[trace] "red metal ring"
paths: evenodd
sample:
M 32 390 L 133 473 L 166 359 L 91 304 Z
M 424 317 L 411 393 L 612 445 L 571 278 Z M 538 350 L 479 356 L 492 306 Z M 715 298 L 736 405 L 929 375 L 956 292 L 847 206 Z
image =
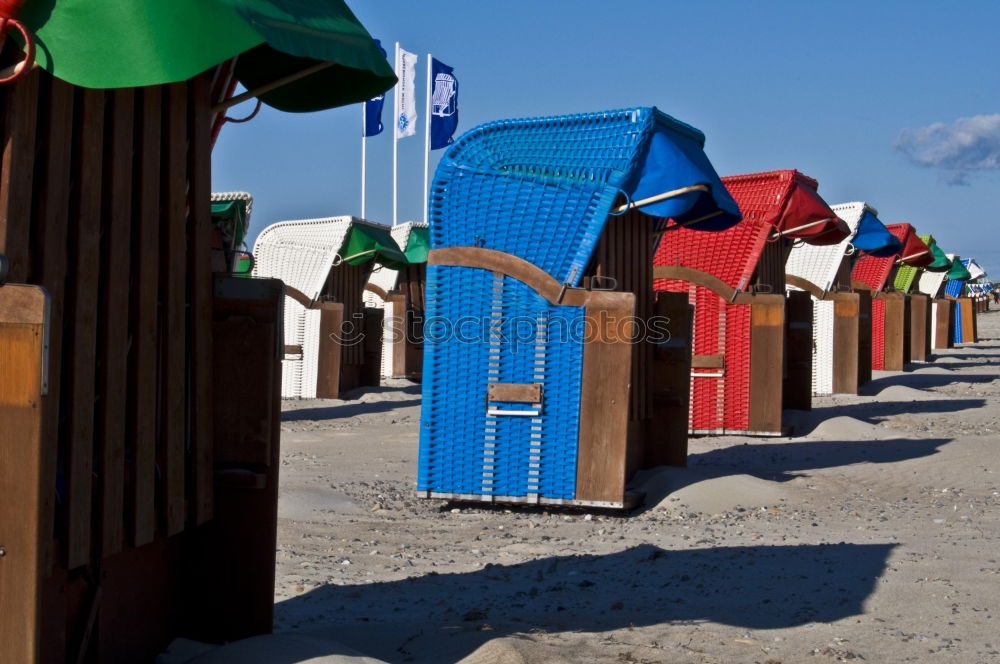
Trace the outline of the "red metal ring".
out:
M 0 77 L 0 84 L 9 83 L 13 82 L 29 71 L 34 63 L 35 55 L 35 47 L 33 37 L 23 23 L 16 19 L 4 19 L 0 24 L 0 34 L 4 34 L 9 26 L 12 26 L 20 32 L 24 40 L 25 46 L 25 58 L 20 62 L 14 65 L 12 74 L 5 77 Z

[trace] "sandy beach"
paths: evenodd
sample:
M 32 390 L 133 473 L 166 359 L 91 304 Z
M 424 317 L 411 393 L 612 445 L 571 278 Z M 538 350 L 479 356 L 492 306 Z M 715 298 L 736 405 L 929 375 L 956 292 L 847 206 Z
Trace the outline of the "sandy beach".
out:
M 421 388 L 403 380 L 348 401 L 285 401 L 276 595 L 276 637 L 214 651 L 218 661 L 260 661 L 485 663 L 641 662 L 645 663 L 1000 662 L 1000 314 L 990 312 L 980 317 L 981 342 L 946 351 L 904 373 L 877 372 L 860 396 L 815 397 L 812 412 L 788 412 L 795 429 L 791 438 L 704 437 L 691 439 L 689 467 L 648 470 L 635 483 L 647 496 L 643 507 L 630 513 L 455 504 L 417 499 L 414 493 Z

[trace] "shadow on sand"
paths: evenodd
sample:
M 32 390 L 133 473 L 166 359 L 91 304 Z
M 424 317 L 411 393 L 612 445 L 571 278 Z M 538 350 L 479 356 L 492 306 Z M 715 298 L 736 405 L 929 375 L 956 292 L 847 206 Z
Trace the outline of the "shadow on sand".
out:
M 943 414 L 984 407 L 986 403 L 985 399 L 979 398 L 955 399 L 915 399 L 911 401 L 874 401 L 847 405 L 825 406 L 813 408 L 806 417 L 796 416 L 795 436 L 807 435 L 823 422 L 839 415 L 844 415 L 876 425 L 884 418 L 906 414 Z
M 284 411 L 281 419 L 288 422 L 309 420 L 307 421 L 341 419 L 386 412 L 409 407 L 418 406 L 422 403 L 418 397 L 414 399 L 347 403 L 335 405 Z
M 397 581 L 353 586 L 328 585 L 275 605 L 280 622 L 311 633 L 323 633 L 375 657 L 392 662 L 456 661 L 489 639 L 531 631 L 551 632 L 562 631 L 603 632 L 633 626 L 708 621 L 752 629 L 774 629 L 814 622 L 829 622 L 863 613 L 864 604 L 886 566 L 893 544 L 837 544 L 788 546 L 725 546 L 672 551 L 646 544 L 612 554 L 554 556 L 512 565 L 489 565 L 475 572 L 439 575 L 432 573 Z
M 1000 374 L 965 374 L 935 373 L 915 371 L 902 374 L 892 374 L 876 378 L 862 385 L 859 394 L 867 396 L 875 396 L 885 388 L 895 385 L 900 385 L 915 388 L 915 389 L 940 387 L 957 383 L 988 383 L 1000 376 Z M 945 368 L 950 368 L 950 364 L 941 364 Z
M 783 482 L 793 479 L 805 471 L 864 463 L 886 464 L 933 455 L 952 439 L 899 439 L 856 441 L 843 441 L 814 440 L 786 442 L 747 443 L 690 455 L 688 466 L 707 471 L 714 477 L 738 474 L 750 475 L 766 480 Z M 692 482 L 704 480 L 702 473 L 691 477 Z M 671 485 L 671 491 L 677 491 L 685 485 Z

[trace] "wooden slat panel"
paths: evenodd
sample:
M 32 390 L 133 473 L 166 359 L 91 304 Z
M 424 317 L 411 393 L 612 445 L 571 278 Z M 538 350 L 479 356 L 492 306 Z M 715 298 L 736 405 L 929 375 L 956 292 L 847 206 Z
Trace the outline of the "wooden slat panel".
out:
M 809 293 L 802 291 L 790 291 L 786 299 L 785 377 L 782 388 L 783 408 L 801 410 L 811 410 L 813 359 L 812 347 L 813 343 L 813 300 Z
M 188 206 L 189 223 L 188 236 L 188 269 L 190 289 L 190 342 L 189 365 L 191 392 L 190 396 L 193 504 L 193 519 L 198 525 L 208 520 L 212 515 L 213 456 L 211 399 L 212 303 L 210 190 L 211 186 L 211 117 L 209 79 L 207 75 L 201 75 L 190 82 L 188 125 L 191 137 L 187 158 L 189 177 Z
M 858 312 L 859 319 L 858 326 L 858 384 L 861 385 L 870 381 L 872 376 L 872 300 L 870 291 L 860 290 L 856 292 L 858 296 Z
M 929 326 L 930 314 L 929 298 L 925 295 L 914 293 L 908 296 L 910 300 L 910 361 L 921 362 L 927 361 L 929 353 L 929 346 L 930 330 Z
M 110 94 L 109 122 L 105 145 L 107 151 L 104 196 L 104 246 L 102 250 L 100 314 L 100 355 L 103 361 L 98 377 L 99 403 L 97 438 L 100 448 L 100 512 L 101 554 L 106 557 L 120 551 L 124 540 L 124 456 L 125 452 L 129 291 L 128 269 L 130 262 L 132 189 L 133 93 L 131 89 L 119 89 Z
M 10 261 L 8 282 L 25 282 L 30 271 L 30 259 L 29 248 L 32 219 L 31 210 L 35 163 L 36 124 L 38 113 L 38 96 L 41 71 L 35 70 L 28 73 L 15 83 L 5 85 L 5 110 L 3 120 L 3 153 L 0 159 L 0 252 Z
M 641 466 L 645 468 L 661 465 L 686 466 L 688 451 L 688 430 L 690 387 L 690 371 L 693 366 L 691 336 L 693 317 L 693 309 L 688 302 L 687 293 L 664 293 L 659 294 L 654 315 L 669 325 L 669 337 L 658 344 L 651 363 L 652 377 L 651 389 L 654 406 Z
M 39 254 L 32 281 L 46 288 L 50 297 L 50 325 L 48 391 L 42 401 L 46 415 L 43 422 L 43 482 L 48 486 L 55 486 L 60 422 L 64 416 L 61 399 L 64 336 L 63 331 L 67 270 L 67 239 L 69 223 L 71 166 L 73 157 L 72 129 L 74 118 L 74 91 L 72 86 L 48 76 L 43 87 L 41 125 L 47 130 L 39 134 L 43 151 L 39 156 L 43 164 L 36 190 L 35 218 L 38 225 L 37 247 Z M 56 505 L 54 490 L 42 493 L 43 507 L 41 514 L 41 532 L 53 534 Z M 45 568 L 51 569 L 53 561 L 52 536 L 46 539 Z
M 623 337 L 619 337 L 616 327 L 620 321 L 634 314 L 634 295 L 625 293 L 616 294 L 619 305 L 602 311 L 597 307 L 587 307 L 585 313 L 587 329 L 596 332 L 593 339 L 588 339 L 584 346 L 576 495 L 576 500 L 622 503 L 624 499 L 626 453 L 629 415 L 629 378 L 631 371 L 631 330 L 625 328 Z
M 936 326 L 935 341 L 934 349 L 947 349 L 949 346 L 949 338 L 950 320 L 952 309 L 952 302 L 943 298 L 935 300 L 937 307 L 937 315 L 934 324 Z
M 902 339 L 902 361 L 904 366 L 912 361 L 912 347 L 913 339 L 912 334 L 913 332 L 911 307 L 912 303 L 911 295 L 901 293 L 903 304 L 903 315 L 902 328 L 903 332 Z
M 839 293 L 832 296 L 834 303 L 833 354 L 833 383 L 832 388 L 835 393 L 857 394 L 859 386 L 859 363 L 858 365 L 860 311 L 859 302 L 860 296 L 855 293 Z
M 339 341 L 342 331 L 342 327 L 345 308 L 342 303 L 322 303 L 321 308 L 320 331 L 320 343 L 318 353 L 316 397 L 321 398 L 338 398 L 340 394 L 340 380 L 342 364 L 342 347 Z
M 784 356 L 784 302 L 752 304 L 751 316 L 750 397 L 749 430 L 755 432 L 767 432 L 776 433 L 781 431 L 782 383 Z
M 44 327 L 47 304 L 45 291 L 39 287 L 8 285 L 0 288 L 0 365 L 5 371 L 0 384 L 0 479 L 0 529 L 0 662 L 36 662 L 39 645 L 39 587 L 43 577 L 44 551 L 50 532 L 41 529 L 43 511 L 46 502 L 43 495 L 52 493 L 52 485 L 45 482 L 42 455 L 42 396 Z M 4 304 L 17 298 L 16 311 L 7 310 Z
M 136 161 L 136 188 L 133 201 L 132 298 L 130 309 L 131 348 L 130 346 L 128 405 L 130 416 L 127 448 L 132 459 L 130 483 L 131 487 L 131 540 L 135 547 L 151 542 L 156 530 L 154 503 L 156 464 L 155 451 L 158 434 L 157 420 L 158 306 L 158 281 L 160 269 L 160 217 L 158 213 L 160 201 L 161 113 L 162 91 L 161 87 L 146 87 L 137 94 L 136 115 L 139 127 Z
M 387 294 L 386 302 L 391 303 L 392 316 L 386 327 L 391 335 L 392 351 L 392 366 L 390 370 L 392 377 L 402 377 L 407 375 L 407 333 L 408 299 L 406 295 L 402 293 Z
M 92 486 L 95 409 L 95 385 L 97 342 L 98 280 L 101 261 L 100 245 L 104 118 L 106 95 L 103 91 L 77 89 L 77 99 L 81 106 L 76 125 L 76 152 L 74 161 L 77 177 L 71 212 L 76 232 L 70 241 L 75 250 L 75 273 L 71 278 L 67 296 L 67 319 L 72 331 L 72 344 L 66 358 L 72 358 L 68 371 L 64 403 L 68 405 L 68 419 L 65 436 L 68 447 L 68 513 L 67 564 L 69 570 L 89 562 L 91 551 Z
M 904 338 L 906 323 L 904 294 L 900 293 L 881 293 L 876 296 L 885 301 L 884 369 L 888 371 L 902 371 L 904 367 Z
M 161 423 L 164 502 L 164 528 L 168 536 L 181 532 L 185 526 L 186 508 L 185 474 L 186 420 L 186 316 L 187 266 L 186 245 L 187 85 L 179 82 L 165 87 L 163 118 L 163 137 L 161 209 L 161 235 L 163 263 L 160 275 L 160 292 L 162 311 L 160 346 L 162 361 L 159 374 L 161 379 Z

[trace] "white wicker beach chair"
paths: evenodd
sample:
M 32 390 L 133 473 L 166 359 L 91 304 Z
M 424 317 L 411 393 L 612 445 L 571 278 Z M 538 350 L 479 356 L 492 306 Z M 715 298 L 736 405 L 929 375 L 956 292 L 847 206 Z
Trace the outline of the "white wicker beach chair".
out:
M 320 295 L 331 269 L 344 258 L 340 253 L 348 238 L 352 225 L 361 224 L 384 228 L 384 226 L 349 216 L 279 222 L 264 229 L 256 239 L 253 252 L 255 259 L 254 276 L 281 278 L 286 285 L 284 332 L 285 357 L 283 362 L 282 398 L 315 398 L 319 363 L 321 309 L 312 307 Z
M 838 286 L 838 275 L 845 256 L 853 250 L 851 243 L 866 208 L 877 216 L 877 211 L 861 201 L 830 206 L 832 210 L 851 228 L 851 235 L 837 244 L 818 246 L 798 242 L 792 249 L 786 262 L 786 275 L 803 278 L 826 293 Z M 827 395 L 833 393 L 834 372 L 834 301 L 819 299 L 813 295 L 813 395 Z M 788 285 L 789 290 L 800 290 L 796 286 Z M 849 273 L 846 280 L 849 286 Z

